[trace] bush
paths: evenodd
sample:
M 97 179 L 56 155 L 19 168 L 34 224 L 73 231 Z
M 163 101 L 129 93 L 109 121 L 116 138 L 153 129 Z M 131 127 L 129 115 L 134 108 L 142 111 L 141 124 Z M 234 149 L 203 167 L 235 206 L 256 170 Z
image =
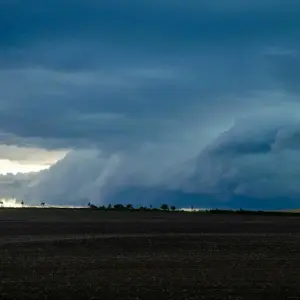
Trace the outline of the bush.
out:
M 166 204 L 162 204 L 161 206 L 161 210 L 168 211 L 169 210 L 169 206 Z

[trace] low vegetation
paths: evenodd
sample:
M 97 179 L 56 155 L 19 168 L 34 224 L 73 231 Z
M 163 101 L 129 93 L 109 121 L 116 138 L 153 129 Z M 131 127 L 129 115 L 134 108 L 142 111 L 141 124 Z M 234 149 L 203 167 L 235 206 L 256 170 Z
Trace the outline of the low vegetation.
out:
M 299 214 L 300 216 L 300 211 L 273 211 L 253 210 L 237 209 L 239 210 L 227 209 L 208 209 L 204 210 L 194 209 L 192 206 L 190 210 L 185 210 L 177 208 L 173 205 L 169 206 L 168 204 L 163 204 L 158 208 L 153 207 L 150 205 L 149 207 L 145 206 L 140 206 L 136 207 L 132 204 L 122 205 L 124 204 L 116 204 L 114 205 L 110 204 L 106 206 L 105 205 L 97 206 L 90 203 L 87 205 L 90 209 L 106 211 L 137 211 L 135 212 L 141 211 L 156 212 L 160 211 L 169 212 L 191 212 L 196 213 L 221 214 L 225 214 L 260 215 L 286 216 L 290 216 L 292 215 Z

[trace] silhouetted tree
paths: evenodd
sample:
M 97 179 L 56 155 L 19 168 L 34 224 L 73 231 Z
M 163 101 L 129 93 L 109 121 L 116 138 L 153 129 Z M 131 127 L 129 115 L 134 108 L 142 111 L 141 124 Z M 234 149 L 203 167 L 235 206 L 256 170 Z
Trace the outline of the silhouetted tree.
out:
M 169 206 L 166 204 L 162 204 L 161 207 L 161 209 L 165 211 L 169 210 Z
M 133 205 L 131 204 L 127 204 L 126 207 L 127 209 L 132 210 L 133 209 Z
M 141 206 L 139 207 L 139 211 L 146 211 L 149 209 L 147 207 Z
M 89 208 L 93 209 L 97 209 L 97 206 L 89 202 L 88 204 Z
M 121 204 L 115 204 L 114 207 L 114 209 L 119 210 L 124 210 L 124 206 Z
M 173 206 L 171 206 L 171 210 L 174 211 L 176 210 L 176 208 L 173 204 Z

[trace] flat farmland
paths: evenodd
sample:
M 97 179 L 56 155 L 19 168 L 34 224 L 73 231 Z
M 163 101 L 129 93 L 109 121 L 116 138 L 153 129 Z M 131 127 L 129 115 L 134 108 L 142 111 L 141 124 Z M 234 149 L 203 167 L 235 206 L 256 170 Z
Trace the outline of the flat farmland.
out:
M 296 216 L 220 215 L 198 213 L 138 212 L 109 212 L 92 210 L 52 209 L 0 209 L 0 299 L 181 299 L 300 299 L 300 218 Z

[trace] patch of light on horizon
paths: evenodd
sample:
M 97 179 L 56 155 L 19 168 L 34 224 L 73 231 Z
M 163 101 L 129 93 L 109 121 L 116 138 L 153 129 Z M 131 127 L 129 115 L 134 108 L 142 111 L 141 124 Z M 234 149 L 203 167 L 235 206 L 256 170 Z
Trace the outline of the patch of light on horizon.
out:
M 181 208 L 181 210 L 188 212 L 197 211 L 201 211 L 210 210 L 207 208 Z
M 15 208 L 22 207 L 21 203 L 18 203 L 17 200 L 12 198 L 13 199 L 4 199 L 6 198 L 2 199 L 4 198 L 0 199 L 0 206 L 3 207 L 11 207 Z
M 27 205 L 26 203 L 22 205 L 21 202 L 22 201 L 18 201 L 14 198 L 9 198 L 11 199 L 5 198 L 0 198 L 0 207 L 5 208 L 86 208 L 87 206 L 66 205 L 48 205 L 46 204 L 42 206 L 41 204 L 39 205 Z

